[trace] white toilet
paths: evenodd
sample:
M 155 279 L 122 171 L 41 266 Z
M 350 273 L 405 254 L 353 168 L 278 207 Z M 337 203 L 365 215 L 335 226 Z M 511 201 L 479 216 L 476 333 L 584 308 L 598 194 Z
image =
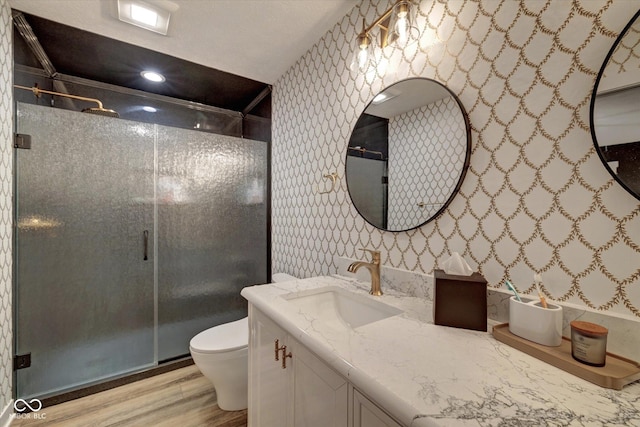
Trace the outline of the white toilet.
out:
M 216 390 L 218 407 L 223 410 L 232 411 L 246 409 L 248 400 L 248 317 L 239 320 L 213 327 L 201 332 L 190 340 L 190 352 L 195 363 L 204 376 L 212 382 Z M 272 276 L 274 282 L 279 282 L 296 279 L 295 277 L 282 273 L 277 273 Z

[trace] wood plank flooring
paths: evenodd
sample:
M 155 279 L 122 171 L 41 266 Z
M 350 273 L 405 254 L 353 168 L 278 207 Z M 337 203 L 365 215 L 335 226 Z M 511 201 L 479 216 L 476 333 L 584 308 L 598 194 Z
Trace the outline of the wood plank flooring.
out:
M 129 427 L 203 427 L 208 426 L 231 427 L 243 427 L 247 425 L 247 411 L 228 412 L 220 410 L 216 402 L 215 390 L 209 381 L 200 374 L 195 364 L 146 379 L 71 401 L 44 408 L 37 413 L 42 419 L 27 418 L 13 420 L 11 427 L 49 426 L 54 427 L 104 427 L 108 426 Z

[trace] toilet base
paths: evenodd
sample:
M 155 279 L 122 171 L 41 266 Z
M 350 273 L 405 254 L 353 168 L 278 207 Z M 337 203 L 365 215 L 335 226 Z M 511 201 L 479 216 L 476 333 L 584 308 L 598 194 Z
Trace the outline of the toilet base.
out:
M 238 388 L 240 389 L 231 390 L 227 388 L 223 390 L 224 394 L 220 394 L 216 388 L 217 403 L 220 409 L 224 411 L 240 411 L 248 408 L 248 390 L 246 385 L 243 387 Z
M 248 405 L 248 349 L 244 348 L 236 351 L 214 354 L 205 354 L 196 352 L 191 349 L 191 354 L 195 364 L 201 372 L 213 385 L 216 391 L 217 403 L 220 409 L 226 411 L 235 411 L 247 409 Z

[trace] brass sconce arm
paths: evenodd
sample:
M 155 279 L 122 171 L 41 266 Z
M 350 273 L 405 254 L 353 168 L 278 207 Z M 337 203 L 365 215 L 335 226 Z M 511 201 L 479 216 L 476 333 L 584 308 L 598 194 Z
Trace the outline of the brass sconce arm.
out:
M 388 10 L 387 10 L 379 17 L 372 23 L 367 27 L 365 27 L 365 23 L 363 19 L 363 29 L 359 35 L 359 37 L 366 37 L 377 25 L 380 29 L 380 46 L 383 48 L 394 41 L 388 39 L 390 22 L 392 13 L 397 4 L 402 2 L 404 0 L 396 0 Z

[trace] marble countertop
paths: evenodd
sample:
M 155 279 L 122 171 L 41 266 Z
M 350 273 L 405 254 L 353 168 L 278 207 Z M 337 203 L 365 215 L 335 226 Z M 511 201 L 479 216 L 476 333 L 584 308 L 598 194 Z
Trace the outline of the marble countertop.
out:
M 602 388 L 543 362 L 494 339 L 490 333 L 438 326 L 432 323 L 432 307 L 430 302 L 390 290 L 380 297 L 368 296 L 368 284 L 340 277 L 322 276 L 312 278 L 244 288 L 241 295 L 358 388 L 405 425 L 414 427 L 431 426 L 496 426 L 500 425 L 565 426 L 640 426 L 640 380 L 628 385 L 621 391 Z M 327 286 L 336 286 L 404 310 L 402 314 L 356 328 L 340 328 L 302 312 L 282 297 L 287 294 Z

